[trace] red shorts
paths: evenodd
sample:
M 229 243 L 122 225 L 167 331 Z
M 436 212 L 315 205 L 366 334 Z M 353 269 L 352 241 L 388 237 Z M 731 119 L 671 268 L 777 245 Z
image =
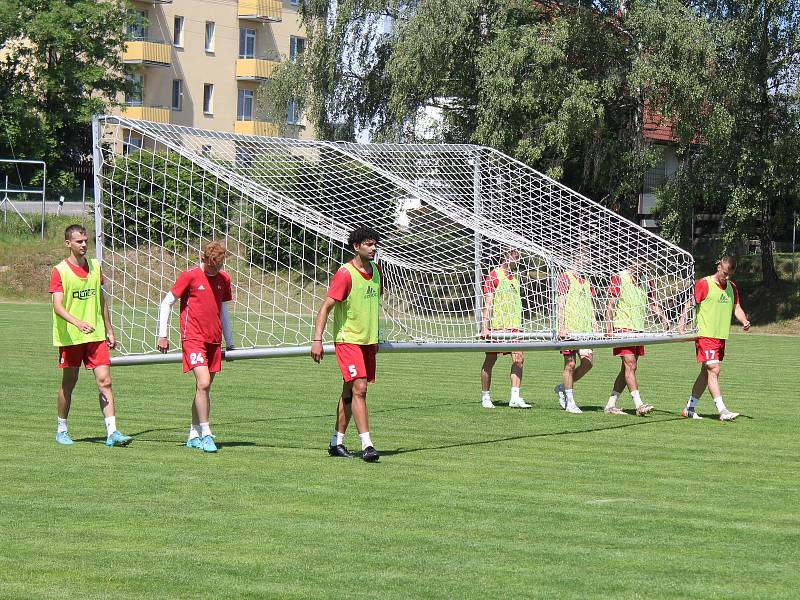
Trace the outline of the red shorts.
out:
M 704 337 L 700 337 L 695 340 L 696 356 L 697 363 L 714 363 L 721 362 L 724 357 L 726 340 L 722 339 Z
M 183 342 L 182 350 L 183 358 L 183 372 L 185 373 L 199 366 L 207 366 L 210 373 L 215 373 L 221 371 L 221 345 L 188 340 Z
M 613 348 L 613 356 L 624 356 L 628 355 L 637 356 L 645 356 L 645 348 L 641 345 L 636 346 L 620 347 Z
M 59 368 L 69 368 L 80 367 L 82 363 L 89 369 L 93 369 L 99 366 L 111 366 L 109 349 L 106 341 L 95 341 L 81 344 L 59 347 Z
M 347 343 L 335 343 L 335 351 L 337 360 L 345 382 L 349 382 L 360 378 L 366 378 L 369 383 L 375 383 L 377 344 L 367 345 L 363 345 Z

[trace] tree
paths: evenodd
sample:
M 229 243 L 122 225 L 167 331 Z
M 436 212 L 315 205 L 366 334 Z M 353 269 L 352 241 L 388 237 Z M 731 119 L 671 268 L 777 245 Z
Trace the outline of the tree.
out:
M 737 241 L 753 237 L 760 239 L 763 283 L 770 285 L 778 281 L 771 247 L 777 232 L 788 223 L 800 192 L 800 108 L 797 85 L 800 72 L 800 3 L 796 0 L 705 1 L 649 0 L 640 2 L 634 17 L 639 38 L 645 50 L 635 71 L 652 106 L 675 123 L 679 138 L 682 164 L 675 178 L 660 192 L 661 221 L 666 234 L 679 241 L 694 209 L 724 213 L 723 250 L 729 251 Z
M 70 187 L 69 167 L 91 152 L 91 133 L 89 125 L 93 114 L 106 112 L 120 94 L 133 89 L 126 78 L 122 57 L 129 18 L 126 0 L 62 0 L 55 2 L 44 0 L 10 0 L 0 5 L 0 46 L 5 50 L 0 56 L 0 96 L 3 100 L 0 115 L 0 155 L 16 157 L 45 160 L 56 188 Z

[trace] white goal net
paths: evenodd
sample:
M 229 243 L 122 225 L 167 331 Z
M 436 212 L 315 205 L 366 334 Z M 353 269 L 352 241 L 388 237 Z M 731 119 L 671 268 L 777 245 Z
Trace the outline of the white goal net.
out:
M 333 273 L 353 255 L 345 245 L 349 231 L 361 225 L 371 226 L 382 234 L 378 259 L 385 281 L 380 335 L 388 350 L 547 348 L 611 345 L 620 341 L 662 342 L 677 339 L 675 323 L 691 288 L 694 264 L 689 254 L 500 153 L 472 145 L 359 145 L 248 136 L 102 116 L 95 121 L 95 206 L 97 253 L 102 262 L 120 350 L 134 362 L 154 362 L 158 305 L 179 272 L 197 263 L 204 243 L 214 238 L 223 241 L 231 254 L 224 265 L 233 283 L 233 329 L 239 357 L 303 353 L 312 338 L 313 320 Z M 480 336 L 489 282 L 511 249 L 519 260 L 508 268 L 518 284 L 518 323 Z M 644 319 L 633 329 L 608 328 L 623 297 L 608 293 L 616 275 L 631 270 L 648 290 L 639 311 Z M 591 289 L 591 324 L 563 331 L 563 283 L 569 279 Z M 180 343 L 175 319 L 169 330 L 171 344 Z

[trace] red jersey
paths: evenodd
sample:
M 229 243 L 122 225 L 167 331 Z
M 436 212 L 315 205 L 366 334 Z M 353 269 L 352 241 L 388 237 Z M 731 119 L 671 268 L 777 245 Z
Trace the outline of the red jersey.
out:
M 485 279 L 484 283 L 483 292 L 485 294 L 491 294 L 495 293 L 499 284 L 499 278 L 496 269 L 492 269 Z M 506 278 L 510 281 L 514 280 L 513 279 L 513 273 L 506 271 L 505 274 Z
M 49 289 L 49 293 L 64 292 L 63 285 L 60 274 L 56 268 L 53 268 L 50 281 Z M 75 275 L 83 279 L 87 278 L 89 273 L 88 268 L 88 259 L 85 266 L 74 265 L 70 260 L 64 261 L 67 263 Z M 102 286 L 104 283 L 104 277 L 101 270 L 100 280 Z
M 187 340 L 215 344 L 221 344 L 222 331 L 220 317 L 221 303 L 232 300 L 230 277 L 224 271 L 220 271 L 214 276 L 209 275 L 199 266 L 181 273 L 170 291 L 176 298 L 180 298 L 180 318 L 181 338 L 182 342 Z
M 331 281 L 327 294 L 328 297 L 340 302 L 345 300 L 349 295 L 352 288 L 352 281 L 350 273 L 347 268 L 341 267 L 334 275 Z M 383 291 L 383 273 L 375 262 L 373 266 L 378 269 L 380 279 L 381 295 Z M 363 278 L 368 281 L 372 279 L 372 275 L 368 275 L 357 269 Z
M 560 275 L 557 281 L 557 295 L 564 295 L 568 293 L 571 281 L 567 273 L 565 272 Z M 583 283 L 586 280 L 575 274 L 575 277 L 579 283 Z M 595 298 L 595 291 L 592 285 L 589 286 L 591 296 Z
M 704 278 L 696 282 L 694 292 L 695 303 L 700 304 L 708 295 L 709 289 L 707 280 Z M 740 303 L 738 290 L 735 284 L 729 280 L 730 285 L 731 285 L 734 297 L 734 307 Z M 725 289 L 718 284 L 715 280 L 715 285 L 721 290 Z
M 613 275 L 608 291 L 608 298 L 615 298 L 619 296 L 621 292 L 621 279 L 619 275 Z M 647 283 L 648 296 L 651 301 L 656 302 L 655 293 L 652 279 L 648 280 Z

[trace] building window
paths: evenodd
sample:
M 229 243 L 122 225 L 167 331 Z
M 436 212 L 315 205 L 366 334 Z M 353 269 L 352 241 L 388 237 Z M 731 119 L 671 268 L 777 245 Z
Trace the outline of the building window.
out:
M 290 36 L 290 48 L 289 57 L 292 62 L 296 60 L 298 56 L 303 54 L 305 50 L 306 43 L 306 39 L 304 38 L 294 36 Z
M 129 39 L 133 41 L 143 41 L 147 39 L 148 31 L 148 10 L 132 10 L 132 22 L 128 25 L 127 34 Z
M 127 155 L 132 152 L 136 152 L 141 150 L 143 145 L 143 141 L 141 137 L 134 137 L 130 132 L 126 138 L 123 142 L 123 147 L 122 149 L 123 155 Z
M 290 0 L 290 4 L 293 6 L 297 6 L 298 4 L 298 0 Z
M 133 90 L 130 92 L 125 94 L 125 104 L 128 106 L 142 106 L 144 94 L 144 76 L 140 74 L 130 74 L 126 76 L 127 80 L 133 84 Z
M 237 108 L 237 120 L 242 121 L 250 121 L 253 119 L 254 93 L 252 90 L 238 89 Z
M 666 179 L 666 163 L 661 159 L 655 166 L 648 168 L 645 174 L 643 185 L 643 194 L 649 194 L 654 193 L 654 191 L 665 183 Z
M 214 52 L 214 41 L 215 23 L 208 21 L 205 24 L 205 46 L 204 48 L 206 52 Z
M 178 111 L 182 110 L 183 88 L 182 84 L 182 80 L 175 79 L 172 83 L 172 109 Z
M 255 51 L 256 33 L 254 29 L 244 28 L 240 28 L 239 49 L 239 58 L 255 58 Z
M 203 113 L 209 115 L 213 114 L 213 92 L 214 84 L 204 83 L 203 102 Z
M 303 118 L 303 111 L 299 106 L 296 100 L 292 100 L 288 102 L 287 111 L 287 123 L 293 125 L 301 125 Z
M 181 16 L 174 16 L 173 41 L 173 45 L 177 47 L 183 47 L 183 34 L 184 18 Z

